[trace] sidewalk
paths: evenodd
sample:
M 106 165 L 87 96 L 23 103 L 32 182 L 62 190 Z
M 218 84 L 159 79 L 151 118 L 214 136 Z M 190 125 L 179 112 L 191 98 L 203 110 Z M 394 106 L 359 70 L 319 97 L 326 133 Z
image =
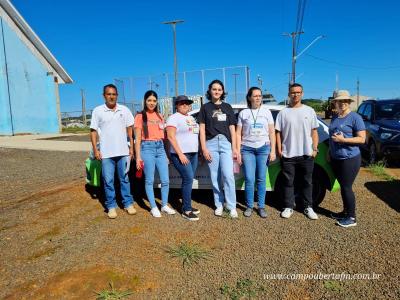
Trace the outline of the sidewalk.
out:
M 73 151 L 84 152 L 89 152 L 91 148 L 91 142 L 84 142 L 49 140 L 44 139 L 62 137 L 73 136 L 77 134 L 38 134 L 36 135 L 7 136 L 0 136 L 0 148 L 8 148 L 25 149 L 36 150 L 59 151 L 65 151 L 69 152 Z

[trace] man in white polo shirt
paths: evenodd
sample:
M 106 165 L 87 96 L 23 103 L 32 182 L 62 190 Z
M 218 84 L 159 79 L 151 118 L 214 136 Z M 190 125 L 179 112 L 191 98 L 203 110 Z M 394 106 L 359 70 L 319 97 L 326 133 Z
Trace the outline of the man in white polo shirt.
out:
M 104 185 L 105 195 L 105 205 L 108 211 L 108 217 L 112 219 L 117 218 L 116 207 L 117 207 L 114 180 L 115 168 L 117 171 L 121 189 L 122 203 L 125 210 L 132 215 L 136 213 L 133 203 L 133 198 L 130 191 L 130 185 L 128 175 L 130 164 L 134 154 L 134 145 L 132 135 L 132 126 L 134 123 L 134 119 L 130 110 L 126 107 L 117 103 L 118 92 L 116 86 L 111 83 L 103 87 L 103 95 L 106 103 L 97 107 L 93 110 L 90 128 L 91 128 L 91 140 L 95 158 L 102 161 L 102 177 Z M 100 137 L 100 150 L 96 149 L 98 132 L 101 132 Z M 129 146 L 127 142 L 129 138 Z

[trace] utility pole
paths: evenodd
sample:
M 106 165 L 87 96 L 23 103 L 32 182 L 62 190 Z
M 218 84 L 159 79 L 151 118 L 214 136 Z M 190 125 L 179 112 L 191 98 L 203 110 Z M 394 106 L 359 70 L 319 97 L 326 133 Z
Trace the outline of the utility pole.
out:
M 173 31 L 174 52 L 174 69 L 175 87 L 175 95 L 177 98 L 178 94 L 178 65 L 177 60 L 176 41 L 176 24 L 185 22 L 183 21 L 185 20 L 175 20 L 171 21 L 163 22 L 163 24 L 168 24 L 172 25 Z
M 258 86 L 262 92 L 262 88 L 263 82 L 262 77 L 259 75 L 257 75 L 257 78 Z
M 234 77 L 234 101 L 236 105 L 237 103 L 237 76 L 240 74 L 236 73 L 235 73 L 231 75 L 235 76 Z
M 300 32 L 293 32 L 289 34 L 290 33 L 284 33 L 285 36 L 290 36 L 292 39 L 292 77 L 290 83 L 291 84 L 295 83 L 295 73 L 296 55 L 296 36 L 305 33 L 302 31 Z
M 359 86 L 360 84 L 358 76 L 357 79 L 357 109 L 359 105 L 360 94 L 359 96 Z
M 83 125 L 86 126 L 87 126 L 86 113 L 85 96 L 84 91 L 85 90 L 81 89 L 82 106 L 82 117 Z

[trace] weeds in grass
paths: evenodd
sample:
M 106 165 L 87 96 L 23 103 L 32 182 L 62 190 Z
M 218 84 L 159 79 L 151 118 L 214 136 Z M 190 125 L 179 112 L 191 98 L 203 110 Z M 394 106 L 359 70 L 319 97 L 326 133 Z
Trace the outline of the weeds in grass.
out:
M 112 281 L 108 284 L 110 285 L 110 289 L 103 290 L 99 292 L 95 291 L 96 295 L 97 295 L 96 299 L 99 300 L 117 300 L 125 298 L 132 294 L 133 294 L 133 292 L 128 290 L 126 291 L 119 291 L 114 288 L 114 285 Z
M 334 292 L 341 292 L 342 290 L 342 286 L 340 282 L 332 280 L 327 280 L 329 281 L 324 281 L 323 284 L 324 288 L 325 288 Z
M 197 264 L 200 260 L 204 259 L 208 259 L 211 255 L 207 250 L 201 248 L 199 245 L 195 244 L 191 244 L 187 242 L 182 242 L 177 246 L 168 248 L 167 251 L 170 255 L 173 258 L 177 258 L 182 260 L 182 266 L 184 267 L 192 265 L 193 263 Z
M 370 164 L 368 167 L 370 171 L 371 172 L 376 176 L 383 179 L 387 181 L 393 181 L 394 179 L 394 177 L 386 173 L 386 168 L 385 170 L 386 164 L 386 162 L 384 161 L 380 161 L 374 164 Z
M 228 297 L 228 299 L 235 300 L 243 299 L 243 298 L 247 299 L 251 299 L 256 297 L 261 293 L 265 291 L 263 287 L 258 285 L 251 280 L 249 279 L 241 279 L 236 282 L 236 286 L 232 287 L 226 284 L 225 284 L 220 288 L 220 292 L 226 297 Z

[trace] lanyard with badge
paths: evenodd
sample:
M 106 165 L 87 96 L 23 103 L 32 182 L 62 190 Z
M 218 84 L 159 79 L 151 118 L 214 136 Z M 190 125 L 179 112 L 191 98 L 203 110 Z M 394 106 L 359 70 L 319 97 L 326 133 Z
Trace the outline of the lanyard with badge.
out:
M 251 125 L 250 134 L 250 135 L 255 136 L 261 136 L 263 132 L 263 124 L 259 123 L 257 123 L 257 120 L 259 113 L 261 107 L 260 107 L 257 112 L 257 114 L 255 118 L 252 110 L 250 107 L 250 111 L 253 119 L 253 124 Z

